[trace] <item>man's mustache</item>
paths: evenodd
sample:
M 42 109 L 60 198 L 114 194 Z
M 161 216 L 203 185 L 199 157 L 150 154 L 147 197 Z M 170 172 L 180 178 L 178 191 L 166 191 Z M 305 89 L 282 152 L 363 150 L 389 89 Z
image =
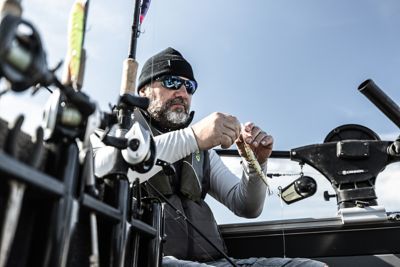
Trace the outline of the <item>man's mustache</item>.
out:
M 173 105 L 178 104 L 183 105 L 185 109 L 186 114 L 188 111 L 188 105 L 186 101 L 181 97 L 178 97 L 167 101 L 166 103 L 166 107 L 169 108 Z

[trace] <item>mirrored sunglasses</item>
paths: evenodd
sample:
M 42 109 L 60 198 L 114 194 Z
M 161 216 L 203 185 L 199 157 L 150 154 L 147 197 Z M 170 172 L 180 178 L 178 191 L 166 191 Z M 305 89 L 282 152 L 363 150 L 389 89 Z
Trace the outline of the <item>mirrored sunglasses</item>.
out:
M 189 94 L 193 95 L 197 88 L 197 82 L 192 80 L 185 80 L 178 76 L 169 75 L 165 75 L 157 78 L 156 81 L 160 81 L 163 87 L 167 89 L 174 90 L 178 90 L 180 89 L 182 85 L 184 85 L 188 93 Z

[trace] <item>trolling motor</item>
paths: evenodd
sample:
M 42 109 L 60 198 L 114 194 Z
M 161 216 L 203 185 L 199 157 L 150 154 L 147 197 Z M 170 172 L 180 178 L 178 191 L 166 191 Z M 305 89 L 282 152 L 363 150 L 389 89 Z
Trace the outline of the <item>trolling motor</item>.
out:
M 338 208 L 338 213 L 342 218 L 343 223 L 359 222 L 384 221 L 387 219 L 385 208 L 378 205 L 375 189 L 375 182 L 378 175 L 386 166 L 392 163 L 400 161 L 400 157 L 399 142 L 381 141 L 379 137 L 376 133 L 364 126 L 353 124 L 338 126 L 330 132 L 325 139 L 323 144 L 316 144 L 293 149 L 290 152 L 291 160 L 297 161 L 301 163 L 306 163 L 316 169 L 326 177 L 330 182 L 336 193 Z M 384 92 L 380 90 L 372 80 L 367 80 L 360 85 L 358 90 L 365 95 L 385 113 L 394 123 L 400 127 L 400 109 Z M 324 194 L 327 199 L 332 196 Z

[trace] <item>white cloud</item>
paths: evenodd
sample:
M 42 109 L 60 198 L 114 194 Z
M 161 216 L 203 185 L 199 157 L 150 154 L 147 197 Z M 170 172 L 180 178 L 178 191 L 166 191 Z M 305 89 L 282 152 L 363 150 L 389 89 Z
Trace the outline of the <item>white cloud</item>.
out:
M 378 204 L 385 206 L 387 211 L 400 211 L 400 199 L 399 195 L 400 183 L 400 163 L 396 163 L 388 166 L 386 168 L 377 178 L 376 185 L 376 190 L 378 197 Z

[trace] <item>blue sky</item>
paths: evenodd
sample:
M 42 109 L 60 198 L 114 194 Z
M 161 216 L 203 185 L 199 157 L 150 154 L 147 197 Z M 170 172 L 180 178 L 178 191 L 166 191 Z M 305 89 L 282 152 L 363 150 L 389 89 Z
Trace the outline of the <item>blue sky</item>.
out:
M 305 0 L 301 1 L 289 0 L 253 0 L 249 1 L 229 0 L 153 0 L 143 25 L 137 48 L 137 58 L 140 68 L 147 58 L 170 45 L 179 50 L 192 64 L 199 87 L 193 98 L 193 108 L 196 112 L 195 122 L 215 111 L 225 112 L 237 116 L 241 122 L 253 121 L 275 137 L 275 150 L 285 150 L 309 144 L 321 143 L 329 132 L 337 126 L 350 123 L 361 124 L 370 128 L 386 139 L 392 139 L 399 134 L 399 129 L 357 90 L 358 84 L 371 77 L 395 102 L 400 103 L 400 1 L 394 0 Z M 107 110 L 109 103 L 115 103 L 118 96 L 123 62 L 128 53 L 134 1 L 92 1 L 90 3 L 85 46 L 88 52 L 84 90 L 98 102 L 102 109 Z M 31 0 L 22 2 L 25 17 L 31 20 L 41 32 L 50 67 L 54 66 L 65 57 L 67 21 L 72 1 Z M 41 120 L 41 109 L 49 94 L 44 90 L 33 98 L 27 94 L 15 96 L 9 94 L 0 99 L 0 115 L 11 118 L 16 112 L 24 110 L 30 121 L 24 127 L 32 127 Z

